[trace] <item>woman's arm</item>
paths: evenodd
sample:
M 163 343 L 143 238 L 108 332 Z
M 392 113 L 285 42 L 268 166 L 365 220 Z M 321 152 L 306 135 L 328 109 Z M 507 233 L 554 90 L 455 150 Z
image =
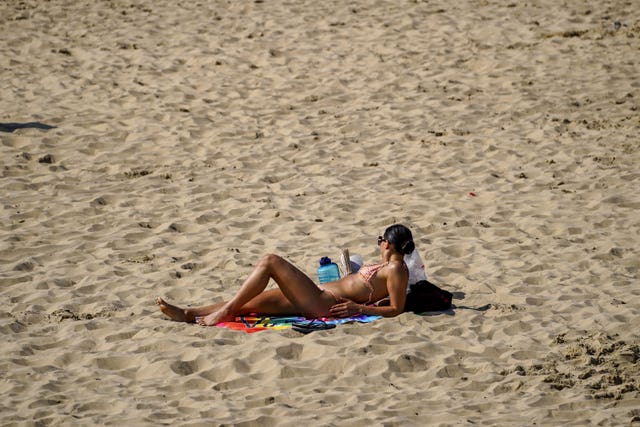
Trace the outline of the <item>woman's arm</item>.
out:
M 380 315 L 386 317 L 394 317 L 404 312 L 404 308 L 406 300 L 406 291 L 408 280 L 408 272 L 404 265 L 395 263 L 388 266 L 387 277 L 387 287 L 389 294 L 389 304 L 385 306 L 370 306 L 362 305 L 361 313 L 371 315 Z
M 399 310 L 395 307 L 389 306 L 370 306 L 359 304 L 357 304 L 360 313 L 368 315 L 376 315 L 386 317 L 394 317 L 402 313 L 403 309 Z

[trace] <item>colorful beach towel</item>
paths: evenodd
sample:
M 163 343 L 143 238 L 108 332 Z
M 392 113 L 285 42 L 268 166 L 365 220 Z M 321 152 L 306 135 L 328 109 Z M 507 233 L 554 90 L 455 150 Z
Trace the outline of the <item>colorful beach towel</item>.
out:
M 221 322 L 215 326 L 236 330 L 239 330 L 251 333 L 267 330 L 277 330 L 290 329 L 294 323 L 311 320 L 302 316 L 285 316 L 281 317 L 275 316 L 265 316 L 250 315 L 246 316 L 237 316 L 233 322 Z M 344 318 L 322 318 L 318 319 L 328 324 L 338 324 L 358 322 L 359 323 L 369 323 L 381 318 L 381 316 L 371 316 L 361 315 Z

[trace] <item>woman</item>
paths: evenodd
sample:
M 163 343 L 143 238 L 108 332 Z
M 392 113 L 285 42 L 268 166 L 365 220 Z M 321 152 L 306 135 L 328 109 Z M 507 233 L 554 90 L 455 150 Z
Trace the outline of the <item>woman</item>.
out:
M 346 317 L 357 314 L 377 315 L 392 317 L 402 313 L 404 309 L 409 272 L 404 261 L 404 255 L 412 253 L 415 247 L 411 232 L 406 226 L 395 224 L 386 229 L 383 236 L 377 237 L 382 259 L 381 264 L 365 265 L 356 273 L 319 287 L 305 274 L 289 262 L 276 255 L 267 255 L 262 258 L 236 294 L 230 301 L 197 308 L 182 309 L 158 298 L 157 303 L 164 314 L 175 321 L 196 322 L 202 325 L 215 325 L 220 322 L 232 320 L 238 315 L 253 313 L 276 315 L 301 314 L 311 318 L 324 317 Z M 375 306 L 370 304 L 388 297 L 389 303 L 385 306 Z M 278 288 L 264 291 L 271 278 L 277 283 Z

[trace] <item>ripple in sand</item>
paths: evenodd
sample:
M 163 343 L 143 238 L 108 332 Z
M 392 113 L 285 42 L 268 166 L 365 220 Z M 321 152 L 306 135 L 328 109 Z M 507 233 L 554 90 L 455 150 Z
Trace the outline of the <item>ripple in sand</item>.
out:
M 579 387 L 583 389 L 595 399 L 606 399 L 610 398 L 618 400 L 625 398 L 629 393 L 640 391 L 640 367 L 637 363 L 640 359 L 640 345 L 619 340 L 617 336 L 598 331 L 588 333 L 571 332 L 558 335 L 552 344 L 555 349 L 551 351 L 542 362 L 524 366 L 520 365 L 501 373 L 505 375 L 514 373 L 520 376 L 544 376 L 543 381 L 556 390 Z

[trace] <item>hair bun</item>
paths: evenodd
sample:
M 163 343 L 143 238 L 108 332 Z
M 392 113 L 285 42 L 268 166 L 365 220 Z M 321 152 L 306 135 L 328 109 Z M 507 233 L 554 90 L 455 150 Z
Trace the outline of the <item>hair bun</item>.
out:
M 415 245 L 413 241 L 414 240 L 410 240 L 406 242 L 405 242 L 402 247 L 402 252 L 407 255 L 412 253 L 415 249 Z
M 411 231 L 403 225 L 399 224 L 394 224 L 386 229 L 383 235 L 386 240 L 390 242 L 396 252 L 408 255 L 414 251 L 415 247 Z

